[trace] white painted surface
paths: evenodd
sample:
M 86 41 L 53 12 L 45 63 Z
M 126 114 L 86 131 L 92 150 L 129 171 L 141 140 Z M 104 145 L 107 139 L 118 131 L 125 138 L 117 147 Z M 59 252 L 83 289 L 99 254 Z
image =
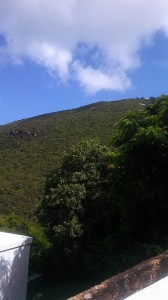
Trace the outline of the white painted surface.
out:
M 0 252 L 9 249 L 29 244 L 33 243 L 32 242 L 32 238 L 30 237 L 25 236 L 21 235 L 14 234 L 2 232 L 0 232 Z
M 27 281 L 29 257 L 30 245 L 32 241 L 31 237 L 24 236 L 13 234 L 8 233 L 0 232 L 0 300 L 26 300 Z
M 168 298 L 168 277 L 166 277 L 149 286 L 134 294 L 126 298 L 126 300 L 167 300 Z

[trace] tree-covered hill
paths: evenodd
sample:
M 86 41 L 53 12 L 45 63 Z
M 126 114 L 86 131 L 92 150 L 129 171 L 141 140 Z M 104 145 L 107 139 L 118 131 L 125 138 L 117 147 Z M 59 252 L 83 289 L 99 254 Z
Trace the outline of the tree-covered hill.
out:
M 38 201 L 43 193 L 45 179 L 48 172 L 52 169 L 57 168 L 60 164 L 63 151 L 67 150 L 70 146 L 87 138 L 98 138 L 102 144 L 107 145 L 110 143 L 116 128 L 116 122 L 130 110 L 134 111 L 143 109 L 149 102 L 149 100 L 141 99 L 131 99 L 111 102 L 100 102 L 76 109 L 48 114 L 15 122 L 0 127 L 0 207 L 1 213 L 15 212 L 26 217 L 32 217 Z

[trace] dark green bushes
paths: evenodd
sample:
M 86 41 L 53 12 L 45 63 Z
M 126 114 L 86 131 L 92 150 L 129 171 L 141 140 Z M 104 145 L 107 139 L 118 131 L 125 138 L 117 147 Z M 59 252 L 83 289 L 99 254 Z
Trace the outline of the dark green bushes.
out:
M 70 149 L 63 159 L 62 166 L 48 176 L 43 199 L 38 211 L 38 216 L 53 246 L 53 265 L 64 274 L 79 272 L 83 274 L 88 271 L 101 273 L 108 267 L 115 272 L 120 271 L 142 260 L 158 253 L 167 246 L 166 241 L 168 229 L 168 181 L 168 99 L 164 97 L 159 99 L 149 106 L 143 112 L 130 113 L 119 122 L 117 132 L 112 142 L 110 150 L 94 141 L 83 142 Z

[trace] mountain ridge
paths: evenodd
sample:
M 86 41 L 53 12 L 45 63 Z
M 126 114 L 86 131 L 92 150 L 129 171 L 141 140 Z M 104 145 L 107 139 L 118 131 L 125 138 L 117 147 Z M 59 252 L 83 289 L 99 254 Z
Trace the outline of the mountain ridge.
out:
M 16 212 L 29 218 L 33 216 L 37 204 L 42 196 L 47 173 L 52 169 L 60 166 L 61 162 L 62 153 L 68 150 L 70 146 L 77 143 L 86 138 L 98 139 L 103 145 L 109 145 L 116 128 L 116 122 L 129 111 L 142 110 L 145 106 L 140 104 L 147 104 L 151 101 L 144 99 L 139 98 L 135 99 L 131 99 L 112 101 L 102 101 L 90 104 L 83 107 L 76 108 L 69 110 L 54 112 L 20 120 L 0 126 L 0 161 L 1 165 L 0 180 L 0 205 L 2 213 Z M 19 136 L 10 134 L 12 130 L 17 131 L 28 132 Z M 28 131 L 37 133 L 29 136 Z

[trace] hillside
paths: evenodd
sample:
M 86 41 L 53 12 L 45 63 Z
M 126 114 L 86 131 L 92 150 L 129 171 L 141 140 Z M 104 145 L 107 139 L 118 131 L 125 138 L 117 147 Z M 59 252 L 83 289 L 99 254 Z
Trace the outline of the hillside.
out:
M 32 217 L 37 203 L 43 192 L 46 175 L 50 170 L 59 166 L 63 151 L 67 150 L 72 145 L 86 138 L 98 138 L 104 144 L 108 145 L 115 131 L 117 121 L 129 110 L 136 110 L 145 109 L 143 103 L 149 104 L 149 100 L 139 99 L 124 100 L 108 102 L 100 102 L 76 109 L 48 114 L 11 123 L 4 126 L 0 126 L 0 162 L 1 166 L 0 179 L 0 205 L 1 213 L 14 212 L 18 213 L 27 217 Z

